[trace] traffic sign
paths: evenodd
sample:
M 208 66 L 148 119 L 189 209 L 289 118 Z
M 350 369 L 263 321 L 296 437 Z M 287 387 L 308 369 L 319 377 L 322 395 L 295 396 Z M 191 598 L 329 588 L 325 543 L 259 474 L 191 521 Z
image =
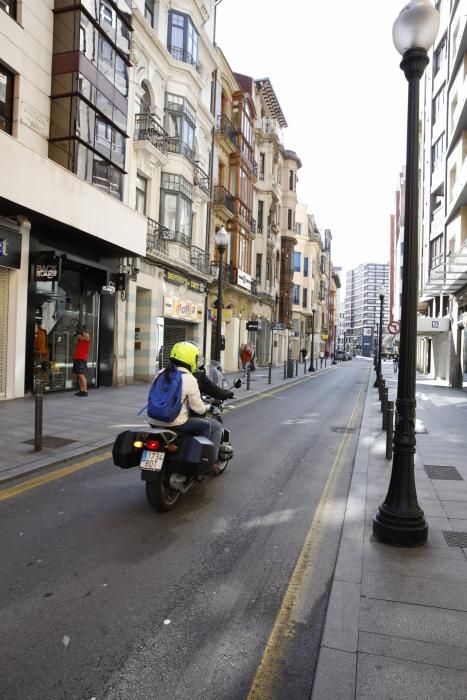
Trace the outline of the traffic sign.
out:
M 400 326 L 399 322 L 395 321 L 393 321 L 388 324 L 388 331 L 393 335 L 397 335 L 400 331 Z

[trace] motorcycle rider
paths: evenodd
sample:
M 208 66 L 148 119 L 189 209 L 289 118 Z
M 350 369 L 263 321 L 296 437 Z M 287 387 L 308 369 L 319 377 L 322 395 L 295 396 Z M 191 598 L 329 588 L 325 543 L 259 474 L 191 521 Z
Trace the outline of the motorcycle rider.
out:
M 198 347 L 192 342 L 179 342 L 173 346 L 170 355 L 170 362 L 176 366 L 182 375 L 182 405 L 179 415 L 171 422 L 162 422 L 149 418 L 150 425 L 158 427 L 169 427 L 176 428 L 177 432 L 182 432 L 194 435 L 199 435 L 210 438 L 216 447 L 216 455 L 218 455 L 222 437 L 222 426 L 219 422 L 208 419 L 206 406 L 202 401 L 197 379 L 193 376 L 197 369 L 199 354 Z M 213 474 L 219 474 L 219 466 L 216 462 L 212 468 Z M 197 415 L 190 417 L 190 412 Z M 168 367 L 158 373 L 167 371 Z

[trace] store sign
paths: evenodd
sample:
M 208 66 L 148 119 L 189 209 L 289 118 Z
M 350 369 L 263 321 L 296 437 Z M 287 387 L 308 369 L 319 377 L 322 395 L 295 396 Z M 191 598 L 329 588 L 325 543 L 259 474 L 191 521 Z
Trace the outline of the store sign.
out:
M 239 269 L 237 271 L 237 285 L 242 287 L 246 289 L 251 292 L 252 284 L 252 277 L 247 273 Z
M 251 320 L 253 321 L 249 321 L 246 323 L 246 327 L 247 331 L 260 331 L 261 329 L 261 321 L 259 320 Z
M 9 268 L 18 269 L 21 267 L 21 245 L 22 239 L 20 234 L 6 227 L 0 225 L 0 266 Z
M 203 319 L 203 305 L 188 300 L 176 298 L 177 297 L 164 296 L 163 307 L 163 313 L 164 317 L 177 319 L 194 322 L 201 322 Z
M 194 279 L 188 278 L 184 276 L 169 270 L 164 270 L 164 279 L 169 282 L 178 286 L 183 286 L 190 290 L 200 293 L 204 293 L 207 291 L 207 287 L 205 283 Z
M 108 285 L 103 285 L 101 288 L 101 294 L 105 295 L 114 296 L 116 292 L 116 288 L 112 281 L 107 284 Z
M 272 325 L 272 330 L 284 330 L 284 324 L 279 322 L 274 322 Z
M 59 259 L 54 254 L 42 256 L 34 263 L 34 281 L 49 282 L 57 281 L 59 277 Z

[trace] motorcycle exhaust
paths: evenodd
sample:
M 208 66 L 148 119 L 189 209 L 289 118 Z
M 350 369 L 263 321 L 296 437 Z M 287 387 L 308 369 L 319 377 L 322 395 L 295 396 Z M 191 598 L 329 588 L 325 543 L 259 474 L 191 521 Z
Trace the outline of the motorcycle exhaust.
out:
M 196 483 L 196 479 L 191 479 L 187 482 L 185 476 L 178 474 L 171 474 L 169 481 L 171 489 L 181 492 L 183 494 L 187 493 Z

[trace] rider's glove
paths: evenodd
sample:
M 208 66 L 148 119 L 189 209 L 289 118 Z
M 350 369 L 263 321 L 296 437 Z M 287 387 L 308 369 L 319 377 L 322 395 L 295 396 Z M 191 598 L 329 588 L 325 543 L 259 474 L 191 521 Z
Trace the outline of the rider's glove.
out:
M 231 399 L 233 399 L 235 395 L 234 394 L 231 390 L 228 394 L 228 398 Z

